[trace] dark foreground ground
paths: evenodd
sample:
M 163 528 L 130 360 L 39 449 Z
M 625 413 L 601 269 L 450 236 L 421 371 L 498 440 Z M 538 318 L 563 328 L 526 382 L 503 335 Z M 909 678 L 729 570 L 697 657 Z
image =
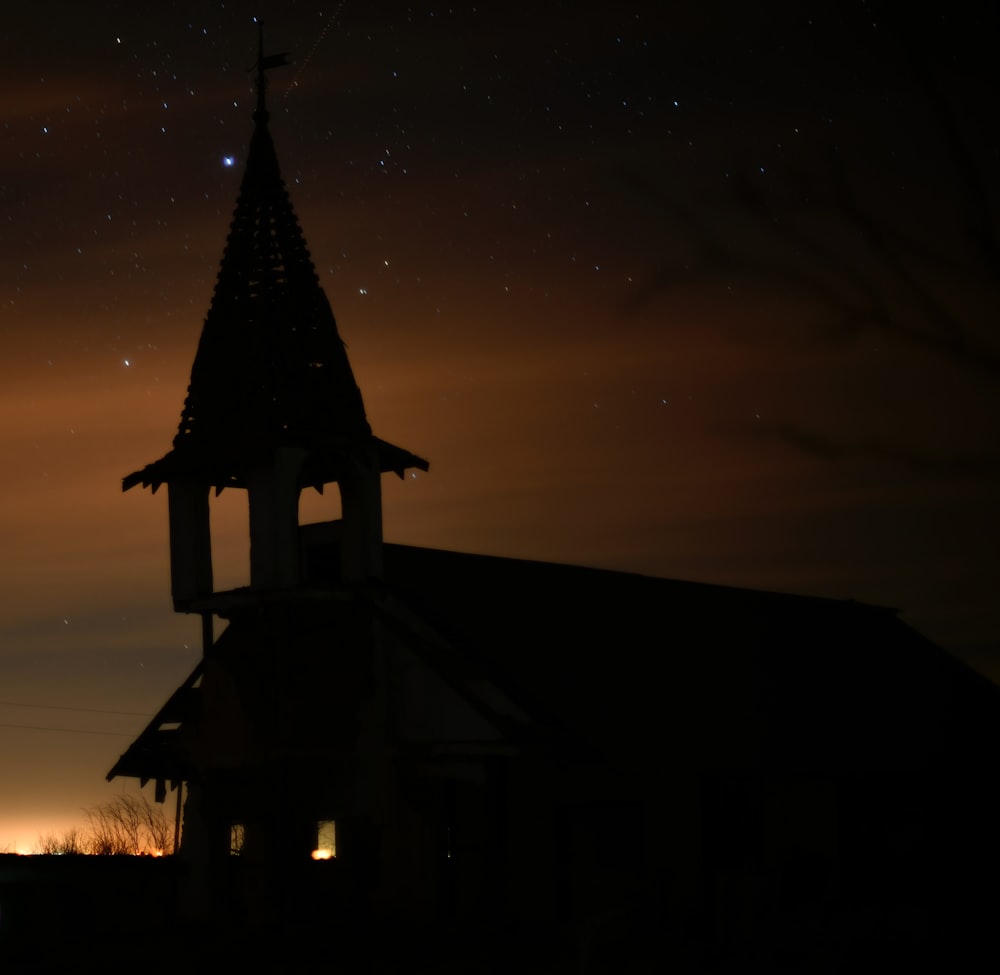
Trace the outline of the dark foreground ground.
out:
M 994 970 L 1000 961 L 996 940 L 995 897 L 974 895 L 958 885 L 942 891 L 937 910 L 914 910 L 915 901 L 896 895 L 868 917 L 840 909 L 821 917 L 803 900 L 801 909 L 785 916 L 781 930 L 737 944 L 718 935 L 719 925 L 649 914 L 632 919 L 631 926 L 612 932 L 577 930 L 531 930 L 495 921 L 488 930 L 445 924 L 416 926 L 372 920 L 344 900 L 337 906 L 308 899 L 275 898 L 272 913 L 262 911 L 251 921 L 230 911 L 231 920 L 212 925 L 185 920 L 177 905 L 185 881 L 184 864 L 171 858 L 34 856 L 0 855 L 0 975 L 25 975 L 135 972 L 150 975 L 245 972 L 312 973 L 433 975 L 580 975 L 676 972 L 848 972 L 871 970 Z M 959 905 L 947 921 L 946 900 Z
M 348 909 L 285 913 L 282 917 L 210 925 L 184 920 L 177 911 L 177 892 L 184 865 L 169 858 L 0 855 L 0 975 L 32 975 L 44 973 L 103 973 L 130 971 L 150 975 L 232 971 L 296 973 L 423 973 L 557 973 L 581 970 L 577 959 L 560 944 L 560 938 L 512 930 L 503 934 L 378 925 Z

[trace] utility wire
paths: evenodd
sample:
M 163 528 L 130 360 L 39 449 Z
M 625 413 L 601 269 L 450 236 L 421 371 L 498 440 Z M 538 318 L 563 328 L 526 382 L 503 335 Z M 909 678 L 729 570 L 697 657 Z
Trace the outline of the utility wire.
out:
M 123 737 L 131 738 L 135 735 L 131 733 L 78 729 L 59 728 L 44 726 L 29 726 L 16 724 L 0 723 L 0 728 L 57 732 L 77 735 L 82 734 Z
M 154 716 L 148 713 L 128 712 L 93 708 L 46 705 L 5 701 L 0 701 L 0 706 L 5 706 L 38 709 L 57 710 L 103 714 L 126 716 L 143 717 L 148 718 Z

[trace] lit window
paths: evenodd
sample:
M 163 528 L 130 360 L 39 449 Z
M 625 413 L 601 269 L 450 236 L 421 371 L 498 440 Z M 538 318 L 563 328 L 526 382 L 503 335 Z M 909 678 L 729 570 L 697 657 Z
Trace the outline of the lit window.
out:
M 317 839 L 316 846 L 311 855 L 314 860 L 324 860 L 336 858 L 336 833 L 335 820 L 324 820 L 317 823 Z
M 243 853 L 245 842 L 245 826 L 241 823 L 236 823 L 231 825 L 230 830 L 230 856 L 238 856 Z

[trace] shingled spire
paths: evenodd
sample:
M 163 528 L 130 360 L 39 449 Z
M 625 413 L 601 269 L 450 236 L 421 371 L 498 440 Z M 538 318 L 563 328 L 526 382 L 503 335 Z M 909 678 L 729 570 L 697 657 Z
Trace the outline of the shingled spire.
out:
M 374 439 L 381 470 L 426 469 L 426 462 L 371 436 L 360 394 L 327 297 L 321 286 L 283 180 L 268 125 L 266 102 L 266 70 L 289 63 L 285 54 L 264 57 L 262 38 L 257 61 L 257 105 L 246 167 L 210 307 L 203 328 L 172 453 L 124 479 L 125 490 L 139 482 L 156 487 L 176 474 L 202 470 L 217 488 L 243 484 L 247 470 L 261 454 L 284 445 L 327 454 L 309 466 L 306 483 L 321 484 L 337 478 L 334 454 Z
M 212 302 L 204 325 L 174 448 L 192 443 L 215 450 L 249 442 L 313 447 L 330 437 L 353 439 L 369 435 L 361 394 L 357 386 L 328 301 L 319 281 L 283 180 L 269 130 L 265 99 L 265 68 L 286 62 L 283 56 L 265 60 L 262 50 L 258 62 L 258 105 L 247 164 Z

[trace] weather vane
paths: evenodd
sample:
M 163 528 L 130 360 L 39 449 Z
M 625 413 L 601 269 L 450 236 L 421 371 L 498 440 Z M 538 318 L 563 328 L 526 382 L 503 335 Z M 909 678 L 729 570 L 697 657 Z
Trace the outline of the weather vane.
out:
M 265 72 L 271 69 L 292 64 L 289 52 L 283 52 L 279 54 L 264 56 L 263 27 L 260 23 L 259 32 L 258 57 L 256 63 L 249 70 L 257 70 L 257 106 L 254 116 L 255 121 L 266 122 L 268 117 L 265 105 L 266 79 Z

